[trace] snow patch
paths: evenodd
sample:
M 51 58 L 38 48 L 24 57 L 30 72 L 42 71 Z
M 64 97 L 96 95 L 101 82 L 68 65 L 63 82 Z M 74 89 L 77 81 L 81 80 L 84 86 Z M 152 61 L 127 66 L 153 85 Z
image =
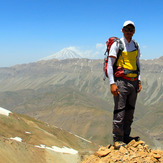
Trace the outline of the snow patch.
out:
M 22 142 L 22 138 L 18 137 L 12 138 L 12 137 L 9 139 L 14 140 L 20 142 Z
M 67 48 L 65 48 L 58 52 L 54 54 L 43 58 L 38 61 L 43 60 L 50 60 L 55 58 L 58 59 L 62 60 L 65 59 L 80 58 L 82 58 L 82 56 L 75 50 L 71 47 Z
M 36 145 L 35 146 L 35 147 L 40 148 L 48 149 L 56 152 L 70 154 L 78 154 L 78 151 L 71 148 L 68 148 L 64 146 L 63 148 L 57 147 L 56 146 L 48 147 L 42 144 L 40 146 Z
M 93 143 L 92 142 L 83 138 L 79 136 L 74 134 L 75 136 L 89 143 Z
M 4 115 L 9 116 L 10 112 L 11 114 L 12 112 L 8 110 L 1 107 L 0 108 L 0 114 Z
M 25 133 L 27 134 L 31 134 L 31 132 L 26 131 Z
M 89 143 L 93 143 L 92 142 L 84 138 L 72 133 L 73 132 L 68 132 L 71 134 L 75 136 L 80 139 Z
M 40 148 L 46 148 L 46 146 L 42 144 L 39 145 L 41 146 L 35 145 L 35 147 Z

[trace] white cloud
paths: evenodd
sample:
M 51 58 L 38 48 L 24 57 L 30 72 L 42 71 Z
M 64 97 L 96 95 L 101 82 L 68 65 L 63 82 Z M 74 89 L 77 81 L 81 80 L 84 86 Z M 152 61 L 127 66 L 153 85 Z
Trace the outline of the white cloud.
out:
M 106 49 L 106 45 L 101 43 L 97 43 L 96 45 L 96 49 L 94 53 L 94 57 L 92 58 L 97 59 L 103 59 L 104 57 L 104 53 Z
M 66 48 L 72 50 L 76 52 L 80 52 L 79 49 L 79 47 L 72 46 L 70 47 Z
M 90 48 L 90 50 L 80 48 L 80 47 L 71 46 L 71 47 L 66 48 L 69 49 L 75 52 L 81 56 L 87 58 L 91 57 L 90 56 L 93 52 Z
M 105 44 L 99 43 L 97 43 L 94 48 L 86 49 L 84 49 L 79 47 L 71 46 L 73 47 L 69 47 L 67 48 L 76 52 L 76 53 L 85 58 L 94 59 L 103 59 L 105 50 L 106 50 L 106 48 Z
M 96 59 L 103 59 L 104 57 L 104 53 L 106 49 L 106 45 L 101 43 L 97 43 L 94 47 L 91 47 L 88 49 L 81 47 L 77 46 L 73 46 L 67 47 L 61 50 L 62 52 L 64 49 L 68 49 L 74 51 L 77 55 L 83 57 L 81 58 Z M 57 53 L 60 53 L 58 52 L 54 54 L 40 59 L 39 61 L 42 60 L 47 60 L 55 58 Z
M 142 48 L 145 49 L 148 47 L 145 45 L 143 45 Z
M 105 45 L 101 43 L 97 43 L 96 45 L 96 49 L 99 49 L 97 50 L 102 49 L 106 46 Z

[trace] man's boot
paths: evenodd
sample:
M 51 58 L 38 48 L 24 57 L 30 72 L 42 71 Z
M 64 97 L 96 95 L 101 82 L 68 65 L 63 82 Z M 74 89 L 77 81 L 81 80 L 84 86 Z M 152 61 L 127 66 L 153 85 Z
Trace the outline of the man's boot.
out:
M 135 137 L 126 136 L 128 137 L 126 137 L 125 135 L 124 139 L 124 143 L 128 144 L 129 142 L 133 140 L 138 141 L 140 140 L 140 137 L 139 136 Z

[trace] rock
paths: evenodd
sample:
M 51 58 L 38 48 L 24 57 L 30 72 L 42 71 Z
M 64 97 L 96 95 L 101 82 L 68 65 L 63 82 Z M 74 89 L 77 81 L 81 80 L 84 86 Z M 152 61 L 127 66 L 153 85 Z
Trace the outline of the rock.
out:
M 128 154 L 128 151 L 125 147 L 121 146 L 119 150 L 119 152 L 121 152 L 123 154 Z
M 157 159 L 160 159 L 162 157 L 158 154 L 153 154 L 153 157 Z
M 136 147 L 139 145 L 144 145 L 146 143 L 143 141 L 139 141 L 137 142 L 136 142 L 131 146 Z
M 95 155 L 101 157 L 108 155 L 111 151 L 110 149 L 104 149 L 106 150 L 102 150 L 95 152 Z
M 152 163 L 163 162 L 163 151 L 159 150 L 152 150 L 146 145 L 144 141 L 141 141 L 141 140 L 137 142 L 134 140 L 133 139 L 130 143 L 123 147 L 122 145 L 118 150 L 113 148 L 115 147 L 110 145 L 109 145 L 106 147 L 100 147 L 100 149 L 92 156 L 86 160 L 85 160 L 81 163 L 103 163 L 110 162 L 108 163 L 120 162 L 131 163 L 131 162 L 135 163 L 144 162 Z

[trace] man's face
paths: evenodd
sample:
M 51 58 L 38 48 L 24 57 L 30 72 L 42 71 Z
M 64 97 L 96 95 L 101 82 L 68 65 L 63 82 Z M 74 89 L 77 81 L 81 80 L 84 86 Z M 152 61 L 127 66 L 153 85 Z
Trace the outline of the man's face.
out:
M 123 33 L 125 38 L 128 40 L 131 40 L 134 33 L 135 33 L 135 28 L 131 25 L 127 25 L 129 26 L 124 27 L 122 30 Z

